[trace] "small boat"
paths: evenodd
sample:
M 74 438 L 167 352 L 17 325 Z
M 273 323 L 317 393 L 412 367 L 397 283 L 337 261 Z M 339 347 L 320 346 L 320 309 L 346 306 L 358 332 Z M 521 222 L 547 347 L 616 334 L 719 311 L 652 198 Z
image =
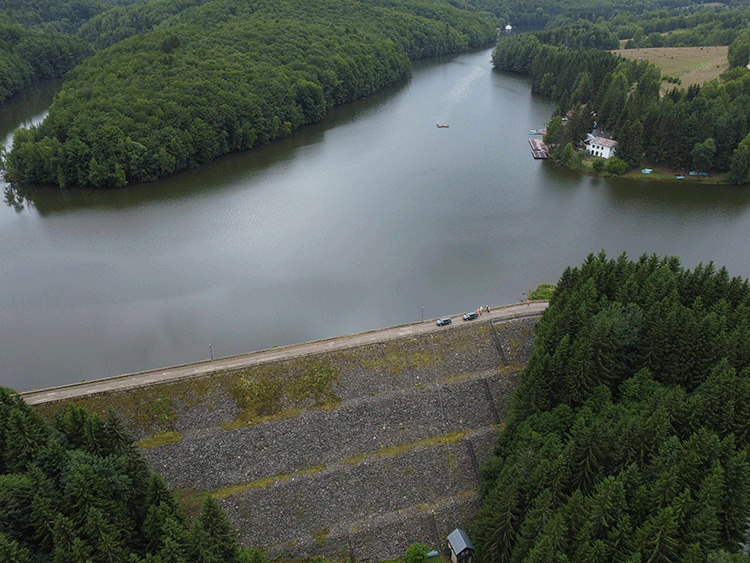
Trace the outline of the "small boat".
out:
M 438 123 L 437 126 L 439 128 L 448 128 L 449 126 L 449 124 L 447 123 Z

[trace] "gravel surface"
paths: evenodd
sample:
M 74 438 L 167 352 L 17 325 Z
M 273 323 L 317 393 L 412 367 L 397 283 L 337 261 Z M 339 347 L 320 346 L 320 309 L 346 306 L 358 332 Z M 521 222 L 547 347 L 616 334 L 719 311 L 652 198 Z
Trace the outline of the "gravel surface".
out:
M 241 410 L 231 394 L 217 384 L 198 401 L 180 406 L 174 421 L 159 429 L 180 432 L 180 442 L 141 449 L 151 468 L 161 474 L 169 486 L 215 492 L 234 525 L 239 529 L 242 546 L 264 547 L 271 556 L 286 554 L 303 557 L 348 555 L 355 561 L 375 561 L 402 556 L 407 546 L 418 541 L 440 550 L 445 537 L 456 527 L 467 526 L 479 503 L 475 491 L 479 481 L 477 468 L 490 454 L 521 370 L 533 349 L 533 317 L 491 324 L 474 322 L 427 334 L 321 354 L 315 358 L 336 372 L 338 406 L 325 410 L 306 406 L 290 416 L 229 430 L 220 426 L 235 420 Z M 276 372 L 293 374 L 300 361 L 275 364 Z

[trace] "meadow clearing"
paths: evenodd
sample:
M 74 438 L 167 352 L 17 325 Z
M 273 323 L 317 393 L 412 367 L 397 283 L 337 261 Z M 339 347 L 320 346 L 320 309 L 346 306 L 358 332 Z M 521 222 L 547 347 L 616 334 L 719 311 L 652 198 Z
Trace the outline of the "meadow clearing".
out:
M 622 49 L 611 51 L 614 53 L 628 59 L 642 59 L 647 60 L 657 66 L 661 71 L 662 76 L 678 77 L 681 81 L 680 87 L 685 88 L 693 84 L 702 84 L 720 76 L 728 67 L 727 56 L 728 46 L 702 46 L 700 47 L 668 47 L 658 48 Z M 674 88 L 675 84 L 662 82 L 662 91 Z

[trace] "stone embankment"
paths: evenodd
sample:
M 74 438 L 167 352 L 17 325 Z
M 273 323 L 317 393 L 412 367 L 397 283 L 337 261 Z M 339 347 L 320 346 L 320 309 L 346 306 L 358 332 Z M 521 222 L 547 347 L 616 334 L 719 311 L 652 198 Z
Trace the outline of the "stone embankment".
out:
M 115 407 L 142 441 L 142 451 L 152 469 L 161 474 L 170 488 L 214 495 L 239 531 L 241 545 L 265 548 L 269 556 L 348 556 L 354 561 L 375 561 L 402 556 L 408 544 L 419 541 L 439 550 L 454 527 L 467 527 L 478 506 L 479 467 L 490 455 L 521 371 L 533 350 L 535 316 L 510 320 L 482 319 L 397 339 L 262 364 L 183 381 L 88 398 L 79 403 L 90 408 Z

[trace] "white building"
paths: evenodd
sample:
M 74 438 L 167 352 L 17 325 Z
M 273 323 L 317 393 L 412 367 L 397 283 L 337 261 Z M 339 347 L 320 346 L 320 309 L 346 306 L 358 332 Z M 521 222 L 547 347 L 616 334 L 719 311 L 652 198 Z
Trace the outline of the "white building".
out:
M 593 156 L 598 156 L 607 159 L 613 156 L 617 141 L 600 137 L 593 137 L 588 143 L 588 152 Z

